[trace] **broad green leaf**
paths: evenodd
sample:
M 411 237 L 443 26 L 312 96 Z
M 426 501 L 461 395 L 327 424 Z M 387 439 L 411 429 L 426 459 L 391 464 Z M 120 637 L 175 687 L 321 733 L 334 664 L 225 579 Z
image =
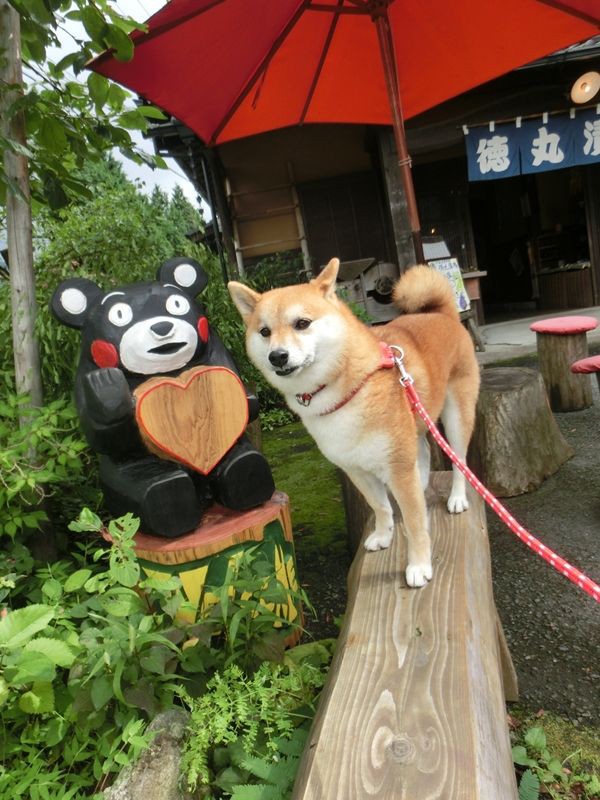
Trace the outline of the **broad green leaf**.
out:
M 54 117 L 49 116 L 42 119 L 38 132 L 38 141 L 51 152 L 57 154 L 61 154 L 67 146 L 67 140 L 63 125 Z
M 91 40 L 98 43 L 101 43 L 108 29 L 107 23 L 97 9 L 90 4 L 81 10 L 80 15 L 80 19 L 84 26 Z
M 113 563 L 111 558 L 110 571 L 111 577 L 117 582 L 126 587 L 133 587 L 139 582 L 140 574 L 140 570 L 139 563 L 135 561 L 129 561 Z
M 44 743 L 51 747 L 59 743 L 65 736 L 69 728 L 69 723 L 64 718 L 58 717 L 51 720 L 47 727 L 44 739 Z
M 31 690 L 23 694 L 19 699 L 19 706 L 25 713 L 34 714 L 50 712 L 54 710 L 54 690 L 52 684 L 48 682 L 39 682 L 34 684 Z
M 120 125 L 127 129 L 138 130 L 146 130 L 147 124 L 145 117 L 137 110 L 129 110 L 124 112 L 119 116 L 118 121 Z
M 146 117 L 152 119 L 163 121 L 169 118 L 163 111 L 158 108 L 154 106 L 143 105 L 138 107 L 138 111 Z
M 65 593 L 76 591 L 82 588 L 93 572 L 89 569 L 85 568 L 78 570 L 68 577 L 64 584 L 64 589 Z
M 106 78 L 94 72 L 91 72 L 87 79 L 87 84 L 92 100 L 98 108 L 101 108 L 107 100 L 109 88 L 110 84 Z
M 520 745 L 512 747 L 512 758 L 514 763 L 520 766 L 530 766 L 535 763 L 528 755 L 525 747 Z
M 95 678 L 91 687 L 91 698 L 95 709 L 99 710 L 105 706 L 114 696 L 112 682 L 109 677 L 102 675 Z
M 525 735 L 525 742 L 534 750 L 540 754 L 546 747 L 546 737 L 542 728 L 535 727 L 528 730 Z
M 100 596 L 99 600 L 103 609 L 107 613 L 117 617 L 127 617 L 136 612 L 144 611 L 145 608 L 142 599 L 134 591 L 116 591 L 112 590 Z
M 45 599 L 52 603 L 56 603 L 62 597 L 63 589 L 61 582 L 54 578 L 49 578 L 42 584 L 42 592 Z
M 127 92 L 120 87 L 115 83 L 111 83 L 108 94 L 107 101 L 115 111 L 119 111 L 123 105 L 128 96 Z
M 5 671 L 5 675 L 11 684 L 17 686 L 41 681 L 46 682 L 52 681 L 56 674 L 55 664 L 44 653 L 38 652 L 31 652 L 23 650 L 19 655 L 15 663 L 8 666 Z
M 35 604 L 8 613 L 6 617 L 0 620 L 0 645 L 11 649 L 21 647 L 38 632 L 44 629 L 55 615 L 54 609 L 48 606 L 40 604 Z
M 121 61 L 129 61 L 133 58 L 134 48 L 133 42 L 129 36 L 121 29 L 115 25 L 109 25 L 104 35 L 104 38 L 108 46 L 114 48 L 116 58 Z
M 24 649 L 25 652 L 36 652 L 44 654 L 53 664 L 63 667 L 70 667 L 74 662 L 76 655 L 69 645 L 56 639 L 43 637 L 39 637 L 28 642 Z

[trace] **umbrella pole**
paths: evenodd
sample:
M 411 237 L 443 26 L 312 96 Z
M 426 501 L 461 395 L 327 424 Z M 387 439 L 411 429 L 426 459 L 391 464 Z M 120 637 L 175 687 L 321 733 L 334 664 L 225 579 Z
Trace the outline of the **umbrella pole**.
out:
M 424 263 L 424 257 L 420 223 L 411 169 L 411 159 L 408 152 L 395 63 L 393 42 L 386 8 L 374 18 L 377 31 L 387 90 L 392 116 L 394 137 L 398 156 L 398 163 L 402 182 L 406 197 L 408 215 L 415 255 L 418 263 Z

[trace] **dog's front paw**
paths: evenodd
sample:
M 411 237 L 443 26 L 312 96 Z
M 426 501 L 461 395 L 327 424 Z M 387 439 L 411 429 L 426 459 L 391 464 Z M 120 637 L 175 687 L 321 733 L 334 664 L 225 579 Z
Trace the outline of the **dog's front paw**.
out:
M 454 513 L 458 514 L 463 512 L 469 508 L 469 502 L 464 494 L 451 494 L 447 502 L 447 508 L 450 513 Z
M 375 531 L 368 536 L 364 544 L 364 548 L 369 551 L 375 551 L 388 548 L 390 546 L 393 536 L 393 530 L 381 532 Z
M 430 563 L 426 564 L 409 564 L 406 569 L 406 579 L 408 586 L 415 588 L 423 587 L 432 577 L 432 567 Z

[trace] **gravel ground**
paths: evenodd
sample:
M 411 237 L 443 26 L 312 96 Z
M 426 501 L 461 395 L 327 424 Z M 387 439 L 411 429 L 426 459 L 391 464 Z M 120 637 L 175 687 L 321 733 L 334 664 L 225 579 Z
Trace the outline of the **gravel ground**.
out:
M 588 596 L 554 570 L 518 540 L 488 508 L 488 526 L 491 547 L 495 597 L 519 679 L 521 701 L 528 706 L 557 712 L 575 723 L 600 725 L 600 607 Z M 600 582 L 599 544 L 600 536 L 600 396 L 594 379 L 594 405 L 587 410 L 554 415 L 562 432 L 576 454 L 535 491 L 503 502 L 519 521 L 535 536 L 596 581 Z M 519 365 L 536 366 L 534 361 Z

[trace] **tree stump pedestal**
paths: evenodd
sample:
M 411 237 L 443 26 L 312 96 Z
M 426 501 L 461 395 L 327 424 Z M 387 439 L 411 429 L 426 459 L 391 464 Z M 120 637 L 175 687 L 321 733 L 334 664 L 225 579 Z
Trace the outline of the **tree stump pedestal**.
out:
M 279 619 L 273 625 L 287 632 L 285 643 L 289 647 L 297 642 L 301 634 L 300 626 L 302 610 L 297 598 L 298 584 L 288 497 L 281 492 L 275 492 L 271 500 L 256 508 L 243 512 L 237 512 L 215 505 L 206 511 L 202 523 L 196 530 L 175 539 L 169 539 L 138 533 L 135 537 L 136 554 L 145 575 L 161 579 L 174 574 L 180 578 L 187 604 L 176 614 L 181 621 L 193 624 L 212 606 L 219 602 L 219 589 L 226 582 L 229 566 L 234 566 L 242 551 L 255 547 L 265 555 L 280 583 L 290 590 L 287 603 L 266 604 Z
M 477 406 L 475 430 L 471 442 L 467 461 L 472 470 L 492 493 L 499 497 L 511 497 L 534 490 L 572 456 L 574 451 L 563 437 L 552 414 L 541 375 L 536 370 L 516 367 L 512 368 L 491 368 L 483 371 L 480 393 Z

